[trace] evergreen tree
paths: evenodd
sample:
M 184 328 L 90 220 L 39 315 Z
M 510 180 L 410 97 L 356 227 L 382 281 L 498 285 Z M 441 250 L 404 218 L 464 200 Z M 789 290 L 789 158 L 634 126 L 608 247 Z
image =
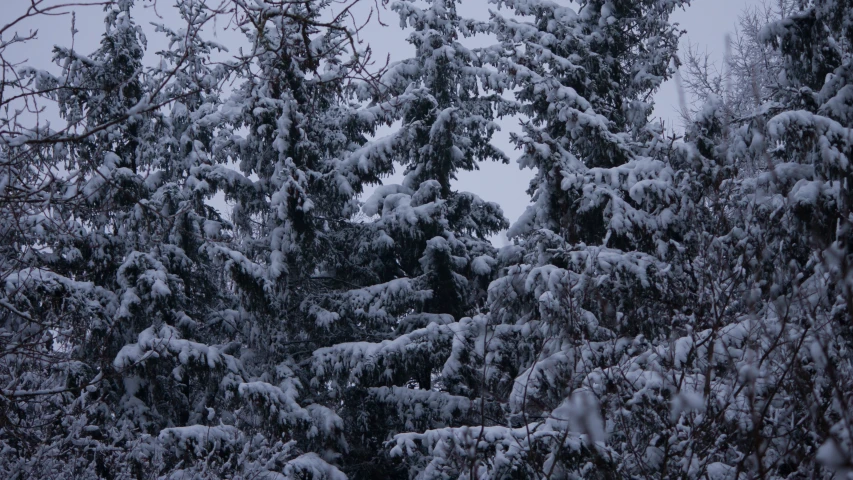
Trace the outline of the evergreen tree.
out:
M 327 24 L 320 19 L 329 2 L 310 2 L 282 10 L 277 2 L 264 2 L 245 11 L 244 30 L 252 48 L 237 74 L 244 81 L 219 111 L 221 116 L 235 129 L 245 129 L 245 137 L 235 133 L 223 141 L 217 154 L 224 161 L 237 161 L 240 174 L 223 167 L 205 173 L 222 184 L 226 195 L 235 202 L 232 219 L 235 229 L 235 246 L 227 248 L 216 246 L 216 255 L 224 260 L 241 308 L 241 359 L 253 381 L 236 385 L 239 395 L 251 400 L 253 407 L 241 410 L 239 419 L 262 439 L 288 439 L 282 460 L 299 452 L 298 461 L 318 468 L 316 473 L 304 472 L 310 478 L 341 475 L 335 466 L 350 450 L 342 419 L 334 410 L 339 400 L 326 401 L 325 391 L 310 383 L 312 376 L 308 366 L 313 351 L 358 326 L 336 321 L 344 315 L 324 309 L 349 287 L 348 276 L 339 274 L 352 264 L 345 240 L 358 207 L 354 197 L 362 182 L 342 175 L 340 166 L 351 152 L 362 145 L 376 123 L 370 114 L 356 110 L 349 84 L 360 66 L 362 52 L 347 51 L 351 34 L 339 18 Z
M 33 226 L 40 236 L 25 238 L 22 248 L 44 245 L 25 267 L 7 278 L 12 303 L 20 306 L 8 320 L 25 325 L 39 317 L 52 317 L 61 347 L 57 356 L 50 341 L 42 348 L 43 359 L 54 365 L 49 380 L 51 389 L 31 383 L 22 386 L 22 392 L 43 390 L 60 392 L 47 398 L 61 413 L 55 416 L 52 430 L 67 438 L 58 445 L 39 445 L 57 434 L 47 429 L 35 430 L 48 436 L 24 443 L 14 442 L 11 452 L 17 453 L 6 467 L 35 476 L 58 475 L 93 475 L 110 468 L 108 458 L 98 452 L 99 439 L 115 434 L 112 408 L 103 408 L 105 400 L 121 396 L 121 377 L 110 364 L 121 347 L 147 326 L 148 318 L 173 323 L 181 292 L 178 276 L 168 271 L 158 257 L 146 251 L 151 232 L 137 224 L 148 212 L 140 203 L 148 194 L 141 172 L 148 166 L 142 165 L 137 150 L 151 129 L 151 116 L 141 115 L 128 122 L 112 122 L 117 117 L 144 101 L 144 81 L 141 66 L 144 38 L 128 14 L 132 3 L 124 2 L 107 9 L 106 30 L 99 49 L 89 58 L 59 47 L 55 53 L 58 61 L 64 61 L 65 75 L 56 79 L 45 73 L 34 73 L 40 82 L 50 86 L 63 84 L 56 97 L 62 114 L 70 124 L 86 129 L 102 127 L 91 138 L 66 148 L 54 148 L 56 167 L 63 166 L 72 173 L 62 178 L 60 198 L 72 199 L 45 211 L 44 227 Z M 28 410 L 40 404 L 25 399 L 10 417 L 22 421 L 33 416 Z M 57 297 L 51 312 L 29 313 L 30 305 L 50 305 L 39 298 L 52 293 Z M 56 457 L 56 451 L 73 445 L 80 438 L 75 460 L 67 463 Z M 77 297 L 76 305 L 63 305 L 64 300 Z M 51 217 L 61 220 L 60 225 L 47 220 Z M 41 334 L 50 335 L 50 328 Z
M 658 442 L 657 447 L 683 464 L 687 474 L 715 478 L 829 478 L 844 473 L 850 464 L 847 415 L 850 410 L 848 361 L 849 355 L 847 264 L 846 163 L 851 154 L 847 93 L 850 88 L 849 27 L 850 4 L 843 2 L 799 2 L 794 12 L 761 28 L 760 38 L 779 57 L 779 75 L 758 87 L 766 94 L 762 104 L 734 119 L 724 99 L 712 96 L 698 114 L 673 162 L 692 174 L 685 186 L 696 201 L 692 226 L 700 234 L 692 261 L 694 272 L 704 272 L 694 280 L 695 299 L 685 327 L 659 354 L 672 359 L 673 377 L 686 379 L 673 387 L 672 413 L 681 433 L 677 441 Z M 696 385 L 685 392 L 681 385 Z
M 415 56 L 392 65 L 381 79 L 383 108 L 393 108 L 395 117 L 401 120 L 400 128 L 389 136 L 365 147 L 358 155 L 389 166 L 393 160 L 405 166 L 403 185 L 384 185 L 366 202 L 364 211 L 368 216 L 380 215 L 375 228 L 384 232 L 394 240 L 393 258 L 400 269 L 392 274 L 416 278 L 435 294 L 424 307 L 429 313 L 445 313 L 460 317 L 475 311 L 489 278 L 486 265 L 492 262 L 494 253 L 488 238 L 508 226 L 499 207 L 468 192 L 453 191 L 451 183 L 459 171 L 476 170 L 478 162 L 488 160 L 508 162 L 506 155 L 491 144 L 490 140 L 497 128 L 495 114 L 508 112 L 508 105 L 496 93 L 486 94 L 481 91 L 482 79 L 490 72 L 481 65 L 476 53 L 460 43 L 460 35 L 469 36 L 485 30 L 487 25 L 458 17 L 455 1 L 435 1 L 422 8 L 410 2 L 397 2 L 392 7 L 401 17 L 401 26 L 414 28 L 408 40 L 415 48 Z M 415 222 L 399 222 L 407 204 L 414 206 L 428 206 L 430 220 Z M 402 204 L 394 195 L 406 195 Z
M 847 46 L 851 41 L 849 2 L 801 2 L 784 18 L 764 26 L 759 37 L 780 56 L 779 75 L 765 87 L 769 97 L 746 118 L 728 125 L 719 100 L 707 106 L 688 140 L 688 158 L 699 158 L 704 165 L 720 165 L 721 180 L 707 190 L 705 205 L 716 205 L 717 221 L 705 226 L 716 237 L 708 248 L 718 270 L 709 275 L 703 300 L 717 312 L 717 326 L 708 325 L 702 334 L 716 344 L 737 340 L 733 348 L 715 349 L 714 376 L 706 372 L 712 392 L 726 392 L 725 396 L 702 407 L 706 414 L 722 420 L 701 424 L 702 437 L 710 439 L 729 432 L 730 443 L 709 449 L 718 457 L 717 470 L 730 476 L 742 473 L 763 478 L 789 478 L 793 476 L 829 477 L 844 473 L 850 464 L 848 418 L 851 402 L 846 386 L 850 379 L 848 314 L 850 295 L 847 276 L 849 232 L 846 194 L 848 161 L 852 153 L 849 128 L 850 54 Z M 754 165 L 758 171 L 750 176 L 737 171 L 740 165 Z M 697 359 L 703 355 L 697 343 Z
M 107 7 L 106 30 L 99 49 L 89 56 L 58 47 L 56 57 L 65 70 L 59 75 L 29 71 L 42 90 L 52 92 L 66 121 L 83 133 L 53 147 L 55 162 L 67 171 L 45 198 L 62 200 L 35 214 L 44 217 L 23 232 L 21 248 L 41 250 L 5 278 L 10 308 L 4 327 L 26 338 L 38 331 L 36 363 L 8 371 L 12 402 L 4 405 L 20 433 L 4 436 L 4 470 L 31 478 L 169 478 L 184 475 L 196 478 L 250 477 L 277 472 L 290 476 L 309 475 L 315 478 L 341 478 L 341 473 L 296 439 L 319 437 L 321 443 L 334 433 L 334 423 L 293 401 L 300 383 L 284 366 L 272 370 L 281 378 L 278 385 L 269 384 L 270 371 L 252 369 L 248 347 L 257 331 L 252 303 L 241 302 L 238 286 L 244 267 L 256 270 L 231 234 L 234 228 L 207 203 L 221 189 L 234 199 L 256 198 L 257 187 L 245 177 L 217 162 L 218 152 L 228 148 L 233 138 L 226 123 L 234 113 L 218 99 L 223 84 L 234 65 L 211 66 L 209 54 L 220 46 L 200 39 L 200 30 L 214 15 L 201 1 L 181 0 L 175 5 L 187 27 L 179 31 L 158 27 L 169 39 L 170 50 L 160 52 L 160 65 L 153 69 L 142 67 L 145 38 L 131 16 L 133 1 L 123 1 Z M 4 358 L 14 366 L 33 352 L 12 348 Z M 51 420 L 36 414 L 46 407 L 58 409 Z M 279 436 L 284 425 L 295 427 L 290 439 Z M 48 318 L 47 328 L 32 329 L 39 317 Z M 39 172 L 41 182 L 54 180 L 51 170 Z M 52 365 L 40 379 L 27 372 L 41 370 Z M 268 424 L 259 420 L 275 413 L 278 421 Z M 20 154 L 14 147 L 4 154 Z
M 456 1 L 435 0 L 422 7 L 410 2 L 397 2 L 391 7 L 400 15 L 401 25 L 413 28 L 409 41 L 416 49 L 413 57 L 391 65 L 381 79 L 381 88 L 368 111 L 385 114 L 384 121 L 401 120 L 399 129 L 360 148 L 341 167 L 343 173 L 354 178 L 368 165 L 378 173 L 390 172 L 396 162 L 406 167 L 402 185 L 383 185 L 364 203 L 363 212 L 371 219 L 356 225 L 355 262 L 373 275 L 349 275 L 344 278 L 361 288 L 348 291 L 322 311 L 334 312 L 336 325 L 330 330 L 347 334 L 331 345 L 314 352 L 315 385 L 331 384 L 331 397 L 344 399 L 340 409 L 351 445 L 348 474 L 357 479 L 389 475 L 398 468 L 385 454 L 384 443 L 395 434 L 414 428 L 434 428 L 458 423 L 470 410 L 470 401 L 465 395 L 476 395 L 478 381 L 463 360 L 451 369 L 445 362 L 459 346 L 469 334 L 470 320 L 463 317 L 476 313 L 484 304 L 486 287 L 495 274 L 495 251 L 488 238 L 507 227 L 500 208 L 470 193 L 452 189 L 458 171 L 474 170 L 481 160 L 507 161 L 506 156 L 489 143 L 497 127 L 494 116 L 508 108 L 497 93 L 482 93 L 481 80 L 490 72 L 480 64 L 477 52 L 464 47 L 460 37 L 484 30 L 486 25 L 461 18 L 456 11 Z M 397 470 L 395 477 L 405 478 L 406 470 Z
M 495 83 L 515 87 L 523 116 L 523 134 L 512 139 L 522 151 L 520 164 L 537 170 L 530 189 L 534 203 L 508 233 L 517 243 L 500 251 L 504 274 L 489 287 L 489 315 L 476 317 L 477 337 L 471 340 L 485 390 L 474 405 L 476 424 L 398 435 L 395 453 L 414 458 L 419 478 L 481 478 L 575 476 L 608 478 L 621 473 L 639 474 L 622 455 L 654 428 L 640 415 L 628 426 L 602 422 L 600 414 L 621 411 L 632 382 L 621 375 L 619 359 L 651 347 L 640 333 L 652 340 L 667 333 L 672 310 L 678 308 L 679 256 L 686 228 L 683 222 L 688 205 L 682 201 L 675 173 L 667 163 L 659 132 L 647 123 L 651 107 L 645 100 L 668 75 L 679 32 L 668 23 L 668 16 L 681 2 L 580 2 L 576 10 L 547 2 L 503 2 L 523 19 L 494 15 L 491 25 L 502 44 L 487 51 L 487 58 L 504 77 Z M 601 383 L 613 385 L 608 396 L 597 390 Z

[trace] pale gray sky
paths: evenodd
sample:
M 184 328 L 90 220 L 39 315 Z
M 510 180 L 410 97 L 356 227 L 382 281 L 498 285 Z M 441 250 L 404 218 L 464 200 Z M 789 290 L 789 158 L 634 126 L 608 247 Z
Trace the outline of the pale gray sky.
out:
M 498 202 L 511 222 L 516 220 L 530 202 L 526 190 L 534 172 L 520 169 L 515 161 L 518 155 L 508 142 L 509 132 L 518 129 L 515 120 L 506 119 L 495 141 L 512 158 L 509 165 L 482 163 L 480 172 L 462 172 L 456 185 L 458 189 L 472 192 L 487 200 Z M 715 60 L 721 61 L 724 50 L 726 33 L 733 31 L 738 15 L 744 8 L 758 4 L 759 0 L 693 0 L 692 5 L 675 13 L 672 19 L 688 32 L 682 39 L 682 49 L 689 42 L 709 51 Z M 50 52 L 52 45 L 71 46 L 71 17 L 60 17 L 42 17 L 35 21 L 22 24 L 18 31 L 25 34 L 28 29 L 39 29 L 38 40 L 28 45 L 26 51 L 20 50 L 14 53 L 19 60 L 26 58 L 35 66 L 45 68 L 50 66 Z M 390 54 L 392 61 L 412 54 L 413 50 L 406 42 L 407 32 L 400 29 L 397 17 L 391 10 L 381 10 L 381 19 L 388 26 L 382 26 L 375 20 L 361 32 L 363 40 L 372 46 L 378 60 Z M 74 46 L 75 50 L 87 53 L 95 49 L 103 32 L 103 16 L 100 8 L 86 8 L 77 10 L 77 33 Z M 145 29 L 149 42 L 149 54 L 166 47 L 162 35 L 155 34 L 149 22 L 167 23 L 176 28 L 180 27 L 171 10 L 171 0 L 158 0 L 156 13 L 152 8 L 137 8 L 136 21 Z M 656 96 L 655 116 L 663 119 L 668 127 L 678 123 L 676 111 L 679 100 L 675 82 L 669 80 Z M 476 18 L 488 19 L 488 11 L 495 7 L 484 0 L 463 0 L 459 14 Z M 1 24 L 15 17 L 29 5 L 30 0 L 0 0 Z M 241 43 L 242 35 L 232 32 L 223 32 L 220 24 L 215 39 L 234 51 Z M 364 17 L 373 2 L 363 2 L 361 9 L 356 12 Z M 398 173 L 385 181 L 389 183 L 399 182 L 402 176 Z M 474 39 L 472 45 L 485 44 L 489 39 Z M 150 4 L 137 0 L 138 7 Z

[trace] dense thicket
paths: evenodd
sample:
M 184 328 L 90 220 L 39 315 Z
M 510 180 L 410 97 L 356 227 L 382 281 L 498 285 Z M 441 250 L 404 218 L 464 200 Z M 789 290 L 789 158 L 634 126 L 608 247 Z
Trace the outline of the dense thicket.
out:
M 108 1 L 100 44 L 91 54 L 55 47 L 55 72 L 11 64 L 4 54 L 29 38 L 0 39 L 0 106 L 7 107 L 0 124 L 0 472 L 10 478 L 450 479 L 687 478 L 722 480 L 844 477 L 853 473 L 853 230 L 849 184 L 853 179 L 853 5 L 850 0 L 785 0 L 769 15 L 748 14 L 724 76 L 714 77 L 695 54 L 688 58 L 685 82 L 695 99 L 682 136 L 669 135 L 651 118 L 653 93 L 675 72 L 680 32 L 669 16 L 687 0 L 500 0 L 488 20 L 462 18 L 455 0 L 401 1 L 392 4 L 415 55 L 371 71 L 369 47 L 359 44 L 350 9 L 329 1 L 234 0 L 213 6 L 199 0 L 177 0 L 168 17 L 147 32 L 167 39 L 165 50 L 150 52 L 132 0 Z M 510 136 L 520 166 L 534 171 L 527 211 L 511 226 L 497 204 L 456 188 L 455 178 L 486 161 L 510 161 L 492 142 L 501 121 L 520 122 L 520 132 Z M 219 19 L 246 37 L 237 54 L 205 38 Z M 62 128 L 32 120 L 37 99 L 57 108 Z M 498 250 L 488 239 L 506 229 L 511 244 Z M 402 167 L 401 185 L 381 182 Z

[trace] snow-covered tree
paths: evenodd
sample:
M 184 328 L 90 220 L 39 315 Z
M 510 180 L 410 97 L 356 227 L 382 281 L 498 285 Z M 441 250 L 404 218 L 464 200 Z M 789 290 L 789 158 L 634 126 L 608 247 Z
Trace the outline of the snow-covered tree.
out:
M 761 4 L 744 8 L 738 17 L 734 32 L 726 40 L 725 55 L 721 62 L 715 62 L 708 51 L 703 52 L 695 45 L 689 45 L 684 57 L 681 73 L 681 84 L 689 96 L 690 105 L 683 105 L 688 110 L 680 112 L 683 120 L 689 125 L 693 116 L 715 97 L 722 97 L 730 122 L 744 119 L 767 101 L 778 84 L 778 77 L 782 67 L 778 49 L 764 40 L 761 34 L 762 28 L 771 22 L 785 18 L 797 10 L 796 0 L 764 0 Z
M 397 266 L 393 276 L 420 277 L 424 287 L 436 292 L 424 308 L 431 313 L 448 313 L 457 317 L 474 312 L 488 280 L 493 251 L 488 238 L 508 226 L 499 207 L 468 192 L 455 191 L 451 185 L 458 172 L 476 170 L 480 161 L 508 161 L 506 155 L 489 142 L 497 127 L 494 116 L 507 112 L 506 102 L 497 94 L 483 92 L 482 79 L 487 72 L 480 62 L 476 52 L 466 47 L 459 38 L 482 32 L 487 25 L 459 17 L 455 1 L 433 1 L 423 7 L 411 2 L 398 2 L 391 7 L 400 15 L 401 27 L 413 28 L 408 40 L 416 50 L 413 57 L 391 65 L 382 77 L 376 107 L 391 111 L 391 119 L 400 118 L 400 128 L 386 137 L 372 142 L 356 153 L 355 160 L 383 164 L 388 168 L 396 162 L 406 167 L 402 185 L 385 185 L 366 201 L 364 212 L 370 216 L 379 216 L 373 228 L 394 240 L 390 251 Z M 421 208 L 421 218 L 415 220 L 408 211 L 409 206 Z
M 850 56 L 850 3 L 831 2 L 799 2 L 780 19 L 761 27 L 758 37 L 778 58 L 778 74 L 760 87 L 765 96 L 745 117 L 733 118 L 723 98 L 711 97 L 688 131 L 681 159 L 692 163 L 701 191 L 706 220 L 695 223 L 705 238 L 693 264 L 707 272 L 697 285 L 699 294 L 694 308 L 696 329 L 674 341 L 687 355 L 679 368 L 696 372 L 704 380 L 703 399 L 694 399 L 693 413 L 679 414 L 691 432 L 693 451 L 702 453 L 696 463 L 723 478 L 789 478 L 799 476 L 822 478 L 844 475 L 850 464 L 849 423 L 849 324 L 848 249 L 847 165 L 852 153 L 849 127 Z
M 5 295 L 13 309 L 7 312 L 7 331 L 14 333 L 37 332 L 42 345 L 37 359 L 44 367 L 18 363 L 26 359 L 26 351 L 5 356 L 10 397 L 21 400 L 8 403 L 8 418 L 22 429 L 10 438 L 7 471 L 20 470 L 34 476 L 82 474 L 97 463 L 96 454 L 74 453 L 75 462 L 64 462 L 58 457 L 60 448 L 69 448 L 79 438 L 103 436 L 113 411 L 87 407 L 99 404 L 99 399 L 120 394 L 121 377 L 115 375 L 111 363 L 121 347 L 146 326 L 148 314 L 153 318 L 170 317 L 174 304 L 171 294 L 179 278 L 166 270 L 161 261 L 130 253 L 150 246 L 134 217 L 145 215 L 138 202 L 148 195 L 140 172 L 145 170 L 136 151 L 152 127 L 151 115 L 141 115 L 130 122 L 109 123 L 143 101 L 142 53 L 145 39 L 129 16 L 129 2 L 107 8 L 106 31 L 99 49 L 88 57 L 59 47 L 54 54 L 64 65 L 64 75 L 54 78 L 43 72 L 32 72 L 39 83 L 54 86 L 60 111 L 69 123 L 82 129 L 107 125 L 86 141 L 47 149 L 56 162 L 34 176 L 55 186 L 42 192 L 46 202 L 57 192 L 62 201 L 42 210 L 23 210 L 29 226 L 19 232 L 16 270 L 6 278 Z M 49 429 L 34 429 L 37 441 L 25 441 L 24 433 L 37 423 L 50 422 L 65 440 L 51 446 Z M 54 410 L 48 418 L 36 414 L 45 406 Z M 91 435 L 85 430 L 92 414 L 92 423 L 97 433 Z M 25 153 L 25 149 L 7 149 L 8 156 Z M 121 268 L 148 261 L 146 266 Z M 37 328 L 42 320 L 49 328 Z M 61 168 L 71 173 L 56 175 Z
M 738 296 L 745 314 L 737 322 L 748 326 L 743 352 L 730 352 L 731 364 L 739 372 L 718 376 L 732 393 L 725 416 L 737 420 L 743 441 L 732 442 L 729 460 L 730 469 L 765 478 L 782 478 L 793 475 L 828 478 L 834 474 L 843 476 L 850 464 L 849 423 L 850 408 L 849 333 L 849 202 L 846 197 L 851 149 L 850 113 L 851 69 L 851 6 L 849 2 L 798 2 L 794 11 L 761 29 L 760 37 L 780 56 L 780 68 L 767 100 L 748 118 L 725 133 L 716 150 L 719 157 L 736 166 L 746 158 L 761 169 L 754 175 L 726 186 L 733 198 L 726 202 L 726 220 L 717 234 L 722 245 L 728 245 L 728 262 L 722 262 L 740 281 Z
M 255 407 L 243 409 L 238 417 L 250 431 L 259 432 L 267 439 L 287 438 L 290 450 L 308 455 L 315 451 L 315 461 L 332 472 L 350 450 L 342 419 L 333 409 L 340 400 L 328 400 L 323 389 L 309 383 L 312 377 L 309 367 L 312 351 L 368 326 L 344 321 L 346 304 L 339 297 L 358 279 L 374 273 L 351 259 L 352 237 L 361 226 L 352 220 L 359 208 L 355 198 L 365 179 L 341 175 L 341 166 L 374 129 L 377 122 L 374 114 L 357 110 L 349 83 L 358 73 L 365 52 L 351 51 L 353 33 L 343 24 L 344 14 L 327 23 L 320 18 L 329 2 L 286 5 L 272 1 L 246 6 L 243 28 L 251 46 L 237 75 L 243 82 L 218 113 L 236 131 L 223 141 L 217 154 L 222 161 L 236 161 L 240 174 L 222 166 L 204 173 L 223 186 L 226 196 L 234 202 L 232 217 L 235 230 L 235 246 L 227 248 L 217 247 L 215 255 L 222 259 L 233 281 L 232 288 L 240 300 L 243 364 L 254 381 L 236 386 L 241 396 L 249 398 Z M 372 180 L 376 172 L 359 172 Z
M 406 478 L 406 471 L 389 459 L 384 445 L 396 432 L 458 424 L 471 409 L 467 394 L 479 390 L 479 383 L 469 365 L 445 366 L 447 358 L 469 355 L 465 341 L 471 322 L 462 318 L 477 312 L 485 303 L 485 289 L 496 271 L 495 250 L 488 238 L 508 226 L 498 205 L 452 188 L 458 172 L 475 170 L 481 161 L 507 161 L 506 156 L 489 142 L 497 128 L 495 117 L 510 108 L 496 91 L 485 91 L 483 80 L 490 72 L 481 63 L 477 51 L 466 47 L 462 38 L 485 30 L 488 25 L 459 17 L 455 1 L 434 0 L 423 5 L 412 2 L 397 2 L 392 7 L 400 16 L 401 26 L 413 29 L 408 39 L 415 51 L 414 57 L 389 65 L 365 110 L 398 128 L 386 136 L 367 143 L 340 165 L 341 176 L 365 180 L 363 170 L 389 174 L 397 163 L 405 168 L 402 185 L 381 185 L 364 203 L 362 211 L 367 217 L 353 232 L 355 259 L 361 271 L 370 271 L 372 276 L 349 274 L 347 281 L 362 288 L 348 290 L 322 306 L 323 315 L 334 320 L 328 329 L 349 335 L 314 352 L 315 385 L 329 385 L 331 398 L 343 398 L 339 412 L 344 417 L 350 448 L 348 473 L 359 479 L 393 475 Z
M 419 478 L 589 477 L 640 474 L 621 458 L 636 443 L 657 427 L 641 416 L 630 424 L 602 423 L 601 414 L 622 410 L 632 383 L 620 375 L 619 359 L 649 349 L 649 341 L 667 333 L 674 310 L 679 309 L 680 256 L 686 231 L 683 221 L 690 204 L 682 199 L 676 173 L 668 163 L 660 132 L 648 123 L 650 95 L 670 73 L 679 33 L 667 18 L 681 2 L 580 2 L 572 7 L 546 2 L 502 2 L 515 16 L 494 15 L 491 25 L 501 44 L 485 51 L 485 57 L 499 73 L 492 80 L 505 88 L 515 88 L 523 119 L 523 133 L 512 138 L 522 153 L 519 163 L 537 171 L 530 188 L 534 203 L 508 232 L 517 242 L 499 252 L 504 274 L 489 287 L 489 314 L 473 318 L 469 339 L 483 388 L 473 403 L 475 422 L 463 426 L 397 435 L 395 453 L 413 459 Z M 614 386 L 600 392 L 604 379 Z
M 224 82 L 242 63 L 213 64 L 209 55 L 222 47 L 202 39 L 201 30 L 216 14 L 202 2 L 179 0 L 175 6 L 185 27 L 179 30 L 157 26 L 170 45 L 154 69 L 142 66 L 145 38 L 132 18 L 133 1 L 122 1 L 106 6 L 106 30 L 99 49 L 87 56 L 61 47 L 54 53 L 63 70 L 61 76 L 26 68 L 24 73 L 59 106 L 62 116 L 79 134 L 20 135 L 24 142 L 5 142 L 3 156 L 52 154 L 43 171 L 15 173 L 15 182 L 35 181 L 41 198 L 39 205 L 17 204 L 3 211 L 11 226 L 17 247 L 6 252 L 4 330 L 3 409 L 13 428 L 4 429 L 2 470 L 30 478 L 171 478 L 176 474 L 201 479 L 279 474 L 287 477 L 340 478 L 343 474 L 310 449 L 334 436 L 336 425 L 318 408 L 302 408 L 295 400 L 300 388 L 298 377 L 284 365 L 257 364 L 252 358 L 266 310 L 244 299 L 245 278 L 268 265 L 247 259 L 247 242 L 234 236 L 242 233 L 208 204 L 220 190 L 236 202 L 260 202 L 269 191 L 222 164 L 235 141 L 232 126 L 240 126 L 239 109 L 220 100 Z M 311 24 L 314 13 L 289 18 L 294 24 Z M 33 149 L 42 139 L 51 148 Z

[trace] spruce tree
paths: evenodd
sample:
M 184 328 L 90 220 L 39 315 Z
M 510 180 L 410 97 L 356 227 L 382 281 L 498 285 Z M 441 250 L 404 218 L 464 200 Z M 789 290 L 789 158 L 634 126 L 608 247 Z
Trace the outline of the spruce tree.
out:
M 15 364 L 14 356 L 36 358 L 19 373 L 7 370 L 12 402 L 3 406 L 19 428 L 19 434 L 4 434 L 3 470 L 30 478 L 171 478 L 182 475 L 197 478 L 249 477 L 272 474 L 340 479 L 342 474 L 305 445 L 316 437 L 319 444 L 334 433 L 334 423 L 294 402 L 300 382 L 285 367 L 271 368 L 281 381 L 272 386 L 270 370 L 254 368 L 249 348 L 258 327 L 256 305 L 243 301 L 239 287 L 247 266 L 252 273 L 259 267 L 246 259 L 244 243 L 233 236 L 237 229 L 208 204 L 219 190 L 235 200 L 256 199 L 257 188 L 250 179 L 221 164 L 234 136 L 227 121 L 234 119 L 233 105 L 224 105 L 218 96 L 234 64 L 211 66 L 210 53 L 221 46 L 202 40 L 200 31 L 214 13 L 200 1 L 180 0 L 176 6 L 186 29 L 156 28 L 170 40 L 155 69 L 142 66 L 145 38 L 132 18 L 133 1 L 122 1 L 106 7 L 106 30 L 99 49 L 89 56 L 64 48 L 55 49 L 62 75 L 27 69 L 36 84 L 56 101 L 63 117 L 80 134 L 64 136 L 48 132 L 51 149 L 4 148 L 4 155 L 53 154 L 49 168 L 36 173 L 36 181 L 53 183 L 39 210 L 29 210 L 44 219 L 15 234 L 24 249 L 39 253 L 9 258 L 12 262 L 30 257 L 4 277 L 9 307 L 4 326 L 27 338 L 39 334 L 34 349 L 11 351 L 3 358 Z M 3 214 L 24 219 L 31 213 L 9 208 Z M 283 425 L 294 427 L 289 439 L 281 436 Z M 38 317 L 48 321 L 33 331 Z M 49 365 L 44 376 L 31 375 Z M 260 422 L 273 413 L 275 422 Z M 14 381 L 23 372 L 26 383 Z
M 779 75 L 763 88 L 768 98 L 744 118 L 728 122 L 718 101 L 708 104 L 688 139 L 686 158 L 699 159 L 705 165 L 719 165 L 720 179 L 707 189 L 705 205 L 717 205 L 717 221 L 705 224 L 715 237 L 708 250 L 714 253 L 714 274 L 709 277 L 703 303 L 716 307 L 722 328 L 708 325 L 702 335 L 716 344 L 735 341 L 725 349 L 716 348 L 710 389 L 727 395 L 701 408 L 719 421 L 702 425 L 702 437 L 713 438 L 729 432 L 730 442 L 709 448 L 717 457 L 714 469 L 731 477 L 739 472 L 765 478 L 804 476 L 825 478 L 844 473 L 851 463 L 848 420 L 851 402 L 845 385 L 849 384 L 849 291 L 847 274 L 849 234 L 847 197 L 848 165 L 852 153 L 849 110 L 850 72 L 850 2 L 801 2 L 785 18 L 767 24 L 759 36 L 779 59 Z M 741 165 L 753 165 L 756 173 L 746 175 L 735 168 Z M 721 310 L 722 298 L 730 298 Z
M 329 23 L 320 20 L 328 2 L 312 2 L 284 11 L 274 2 L 265 2 L 258 8 L 247 8 L 244 30 L 252 48 L 236 74 L 244 81 L 220 110 L 220 116 L 236 131 L 219 143 L 218 158 L 223 162 L 236 161 L 239 173 L 221 167 L 204 173 L 222 184 L 226 196 L 233 201 L 234 245 L 214 249 L 233 279 L 232 288 L 240 303 L 241 359 L 252 381 L 234 384 L 240 396 L 251 402 L 251 408 L 241 409 L 239 419 L 265 439 L 284 439 L 285 451 L 278 456 L 289 465 L 299 465 L 310 478 L 331 478 L 342 473 L 335 467 L 350 450 L 342 419 L 334 410 L 340 399 L 329 399 L 322 386 L 312 385 L 310 365 L 312 350 L 327 345 L 358 325 L 337 320 L 344 316 L 337 310 L 326 310 L 348 287 L 349 273 L 351 245 L 345 241 L 358 206 L 354 198 L 362 180 L 342 175 L 340 166 L 351 152 L 362 145 L 376 123 L 370 116 L 356 110 L 349 84 L 360 66 L 362 52 L 350 51 L 352 34 L 339 18 Z
M 449 356 L 468 355 L 466 343 L 473 323 L 464 317 L 477 313 L 485 302 L 485 290 L 495 273 L 496 258 L 489 237 L 507 227 L 500 207 L 473 194 L 454 190 L 453 183 L 459 171 L 476 170 L 478 162 L 490 160 L 507 161 L 506 156 L 489 142 L 496 129 L 495 116 L 506 108 L 499 94 L 483 92 L 482 81 L 489 71 L 481 65 L 477 52 L 466 47 L 460 38 L 484 30 L 486 25 L 459 17 L 455 1 L 435 0 L 422 7 L 410 2 L 397 2 L 391 7 L 400 15 L 401 25 L 413 28 L 409 41 L 415 49 L 415 56 L 391 65 L 381 78 L 381 85 L 367 111 L 385 114 L 384 122 L 400 121 L 399 129 L 358 149 L 341 167 L 343 173 L 355 178 L 368 165 L 379 173 L 390 172 L 396 162 L 406 168 L 402 185 L 382 185 L 365 201 L 362 212 L 370 219 L 354 226 L 361 238 L 354 238 L 354 260 L 373 276 L 349 275 L 348 281 L 361 287 L 340 295 L 337 305 L 324 306 L 324 312 L 336 312 L 335 323 L 347 326 L 348 338 L 314 352 L 315 385 L 331 384 L 331 394 L 344 400 L 340 409 L 351 445 L 349 474 L 356 478 L 371 478 L 380 475 L 404 478 L 407 472 L 388 458 L 383 444 L 395 434 L 414 428 L 432 428 L 458 424 L 471 410 L 468 395 L 475 396 L 479 383 L 463 360 L 452 366 L 446 363 Z
M 678 280 L 676 264 L 684 230 L 682 203 L 675 174 L 667 161 L 660 132 L 647 122 L 652 106 L 645 100 L 669 74 L 679 35 L 667 17 L 681 2 L 579 2 L 576 9 L 547 2 L 501 2 L 524 18 L 494 16 L 490 25 L 502 44 L 487 50 L 485 58 L 504 76 L 495 82 L 516 88 L 524 133 L 512 138 L 522 153 L 519 164 L 537 170 L 529 191 L 534 203 L 507 233 L 517 241 L 501 251 L 502 275 L 489 288 L 489 314 L 475 318 L 478 333 L 470 342 L 484 390 L 473 404 L 475 421 L 468 426 L 397 435 L 394 453 L 414 460 L 419 478 L 463 477 L 476 478 L 575 476 L 606 478 L 635 472 L 630 463 L 619 460 L 632 443 L 654 428 L 640 416 L 629 427 L 602 421 L 601 415 L 622 410 L 631 383 L 612 368 L 623 356 L 650 348 L 649 341 L 667 333 Z M 602 383 L 614 385 L 607 395 L 597 389 Z

